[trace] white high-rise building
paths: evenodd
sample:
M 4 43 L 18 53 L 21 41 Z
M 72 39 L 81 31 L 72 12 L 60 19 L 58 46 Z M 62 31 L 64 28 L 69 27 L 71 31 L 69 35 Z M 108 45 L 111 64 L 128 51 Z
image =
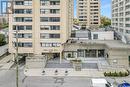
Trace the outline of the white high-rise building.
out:
M 112 25 L 113 29 L 114 29 L 124 35 L 126 35 L 128 40 L 130 40 L 130 0 L 112 0 Z

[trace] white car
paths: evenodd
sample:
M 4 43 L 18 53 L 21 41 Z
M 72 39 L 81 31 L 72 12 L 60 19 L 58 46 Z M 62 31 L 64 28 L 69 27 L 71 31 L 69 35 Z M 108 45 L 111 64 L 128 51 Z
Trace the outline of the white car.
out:
M 105 79 L 92 79 L 92 87 L 113 87 L 113 85 Z

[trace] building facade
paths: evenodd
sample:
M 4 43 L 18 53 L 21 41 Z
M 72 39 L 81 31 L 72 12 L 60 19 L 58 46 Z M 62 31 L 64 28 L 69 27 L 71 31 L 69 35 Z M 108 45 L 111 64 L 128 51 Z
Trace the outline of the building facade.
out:
M 77 0 L 77 16 L 79 21 L 79 25 L 82 26 L 89 28 L 92 28 L 99 27 L 100 23 L 100 0 Z
M 129 40 L 130 40 L 130 0 L 112 0 L 112 25 L 113 29 L 121 33 L 121 34 L 126 35 Z
M 1 24 L 6 23 L 8 23 L 8 16 L 6 15 L 0 15 L 0 22 Z
M 15 0 L 14 4 L 13 6 L 14 10 L 13 14 L 10 14 L 9 17 L 9 51 L 10 53 L 14 53 L 17 51 L 15 50 L 16 44 L 16 30 L 18 30 L 18 53 L 20 54 L 33 55 L 37 54 L 38 55 L 45 55 L 49 56 L 49 58 L 53 57 L 53 58 L 58 56 L 60 58 L 62 50 L 63 50 L 62 45 L 62 44 L 66 42 L 71 34 L 71 31 L 73 19 L 73 0 Z
M 98 68 L 104 67 L 104 65 L 107 69 L 107 66 L 111 66 L 114 67 L 114 66 L 126 68 L 126 69 L 129 68 L 130 64 L 130 45 L 127 45 L 121 42 L 122 41 L 112 40 L 73 40 L 75 39 L 68 41 L 68 43 L 64 44 L 64 53 L 63 51 L 64 58 L 71 61 L 72 60 L 82 60 L 82 63 L 89 63 L 87 64 L 91 63 L 94 64 L 95 62 L 98 66 Z

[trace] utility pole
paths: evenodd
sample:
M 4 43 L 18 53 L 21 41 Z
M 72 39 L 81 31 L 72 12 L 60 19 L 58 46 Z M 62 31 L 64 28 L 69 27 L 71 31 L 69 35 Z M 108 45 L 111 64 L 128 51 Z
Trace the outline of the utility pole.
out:
M 16 87 L 19 87 L 19 63 L 18 50 L 19 45 L 18 40 L 18 26 L 16 24 L 16 52 L 15 56 L 16 70 Z M 14 18 L 15 14 L 14 11 L 14 7 L 15 3 L 14 5 L 15 1 L 16 0 L 12 0 L 12 13 Z
M 18 54 L 18 26 L 16 26 L 16 55 L 15 59 L 16 65 L 16 87 L 19 87 L 19 81 L 18 83 L 19 79 L 19 70 L 18 69 L 19 65 L 18 61 L 19 63 Z

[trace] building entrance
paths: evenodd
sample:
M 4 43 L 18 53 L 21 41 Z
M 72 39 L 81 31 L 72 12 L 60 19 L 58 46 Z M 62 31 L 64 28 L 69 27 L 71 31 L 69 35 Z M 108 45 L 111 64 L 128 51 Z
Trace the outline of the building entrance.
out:
M 60 58 L 60 53 L 53 53 L 53 58 Z

